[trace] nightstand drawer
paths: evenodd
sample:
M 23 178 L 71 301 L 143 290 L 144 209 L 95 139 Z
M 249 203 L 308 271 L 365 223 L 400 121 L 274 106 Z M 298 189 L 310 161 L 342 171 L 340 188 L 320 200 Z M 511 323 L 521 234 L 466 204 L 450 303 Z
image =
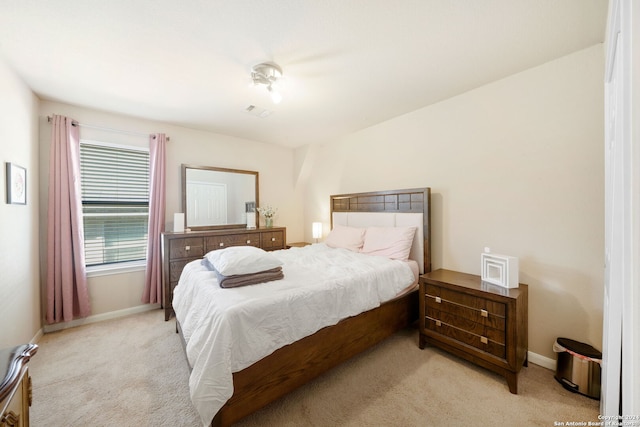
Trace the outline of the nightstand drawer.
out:
M 192 238 L 173 239 L 169 243 L 169 255 L 170 259 L 189 258 L 195 258 L 204 256 L 204 243 L 202 238 L 196 237 Z
M 427 317 L 425 321 L 425 325 L 426 329 L 433 331 L 460 342 L 474 347 L 485 352 L 505 360 L 506 354 L 506 348 L 504 344 L 493 340 L 489 337 L 484 335 L 472 333 L 468 331 L 461 329 L 446 323 L 439 320 Z
M 493 315 L 505 318 L 506 308 L 505 304 L 485 298 L 478 297 L 462 292 L 430 284 L 426 284 L 425 287 L 426 291 L 426 295 L 430 296 L 434 299 L 437 297 L 446 302 L 479 311 L 484 310 Z
M 505 314 L 506 308 L 504 304 L 454 292 L 443 290 L 439 292 L 443 297 L 427 293 L 425 296 L 425 305 L 427 309 L 431 309 L 450 314 L 463 319 L 500 330 L 505 331 Z
M 503 345 L 506 343 L 504 324 L 503 322 L 502 329 L 495 328 L 452 313 L 444 312 L 430 307 L 426 307 L 426 317 L 435 320 L 440 321 L 458 329 L 463 330 L 478 336 L 484 336 L 493 341 Z

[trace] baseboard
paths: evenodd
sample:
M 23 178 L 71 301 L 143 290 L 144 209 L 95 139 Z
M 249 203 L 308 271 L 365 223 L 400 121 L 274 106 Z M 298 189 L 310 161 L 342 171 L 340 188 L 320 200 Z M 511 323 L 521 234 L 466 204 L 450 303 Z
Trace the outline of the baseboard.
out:
M 44 333 L 42 328 L 40 329 L 39 329 L 32 339 L 31 338 L 30 344 L 37 344 L 40 339 L 43 335 Z
M 45 325 L 42 330 L 44 334 L 70 328 L 102 321 L 114 319 L 130 315 L 158 309 L 160 308 L 160 304 L 146 304 L 138 306 L 120 310 L 89 316 L 85 318 L 78 319 L 68 322 L 59 323 L 50 325 Z M 39 338 L 43 335 L 37 335 L 35 336 Z
M 556 359 L 551 359 L 547 357 L 529 351 L 527 356 L 528 358 L 528 362 L 530 362 L 545 368 L 555 371 L 556 369 Z

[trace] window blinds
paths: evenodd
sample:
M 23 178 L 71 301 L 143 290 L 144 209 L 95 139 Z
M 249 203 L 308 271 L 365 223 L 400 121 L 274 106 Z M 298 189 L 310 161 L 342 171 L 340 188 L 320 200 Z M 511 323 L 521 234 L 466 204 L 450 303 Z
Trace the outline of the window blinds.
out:
M 149 178 L 149 152 L 137 149 L 81 142 L 80 148 L 81 168 L 81 182 L 85 245 L 85 264 L 89 266 L 145 259 L 147 242 Z

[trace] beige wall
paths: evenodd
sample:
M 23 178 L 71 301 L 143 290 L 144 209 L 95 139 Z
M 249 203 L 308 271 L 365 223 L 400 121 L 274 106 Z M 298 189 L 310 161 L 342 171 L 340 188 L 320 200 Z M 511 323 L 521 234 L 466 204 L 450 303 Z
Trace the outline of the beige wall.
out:
M 0 282 L 0 349 L 30 342 L 40 330 L 40 313 L 38 255 L 38 158 L 37 125 L 38 100 L 31 91 L 7 66 L 4 60 L 0 57 L 0 160 L 1 164 L 0 183 L 0 251 L 0 271 L 2 275 Z M 12 162 L 27 169 L 27 205 L 6 205 L 5 162 Z
M 551 347 L 556 337 L 565 336 L 602 348 L 604 218 L 603 123 L 603 46 L 597 45 L 584 50 L 331 142 L 321 147 L 299 149 L 296 154 L 296 170 L 310 169 L 305 200 L 305 234 L 310 239 L 310 222 L 320 220 L 329 226 L 328 195 L 341 193 L 427 186 L 432 188 L 433 267 L 480 274 L 480 254 L 486 246 L 496 253 L 518 256 L 520 263 L 520 281 L 529 285 L 529 350 L 555 360 Z
M 48 157 L 50 141 L 50 126 L 47 122 L 47 117 L 53 114 L 68 115 L 83 124 L 142 133 L 164 132 L 171 138 L 167 146 L 166 207 L 166 228 L 171 230 L 174 212 L 181 212 L 181 195 L 180 172 L 181 164 L 205 165 L 259 171 L 260 202 L 279 208 L 274 225 L 287 226 L 287 236 L 289 241 L 301 240 L 303 236 L 301 202 L 293 172 L 293 150 L 257 142 L 140 119 L 97 111 L 49 101 L 41 101 L 40 119 L 41 207 L 40 211 L 42 235 L 41 244 L 44 252 L 46 223 Z M 140 307 L 144 283 L 144 271 L 136 271 L 128 273 L 90 277 L 88 283 L 92 307 L 92 316 Z M 144 136 L 133 136 L 120 133 L 103 131 L 80 126 L 80 138 L 122 144 L 148 146 L 148 139 Z

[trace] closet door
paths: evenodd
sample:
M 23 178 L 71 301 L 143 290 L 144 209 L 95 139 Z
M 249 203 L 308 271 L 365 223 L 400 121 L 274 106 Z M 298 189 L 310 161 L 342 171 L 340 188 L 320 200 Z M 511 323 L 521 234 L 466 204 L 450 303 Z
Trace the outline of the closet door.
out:
M 222 184 L 207 182 L 200 182 L 192 181 L 187 183 L 186 190 L 188 195 L 187 199 L 190 203 L 187 208 L 188 214 L 187 223 L 191 226 L 224 225 L 228 223 L 227 218 L 227 188 L 226 184 Z
M 640 368 L 637 361 L 640 357 L 640 266 L 640 156 L 637 149 L 640 145 L 640 133 L 632 128 L 632 122 L 638 123 L 639 94 L 638 81 L 632 86 L 632 68 L 640 53 L 638 29 L 640 12 L 632 0 L 611 0 L 608 21 L 606 48 L 605 92 L 605 247 L 603 357 L 601 414 L 609 416 L 631 416 L 640 414 Z M 631 149 L 635 140 L 635 150 Z

